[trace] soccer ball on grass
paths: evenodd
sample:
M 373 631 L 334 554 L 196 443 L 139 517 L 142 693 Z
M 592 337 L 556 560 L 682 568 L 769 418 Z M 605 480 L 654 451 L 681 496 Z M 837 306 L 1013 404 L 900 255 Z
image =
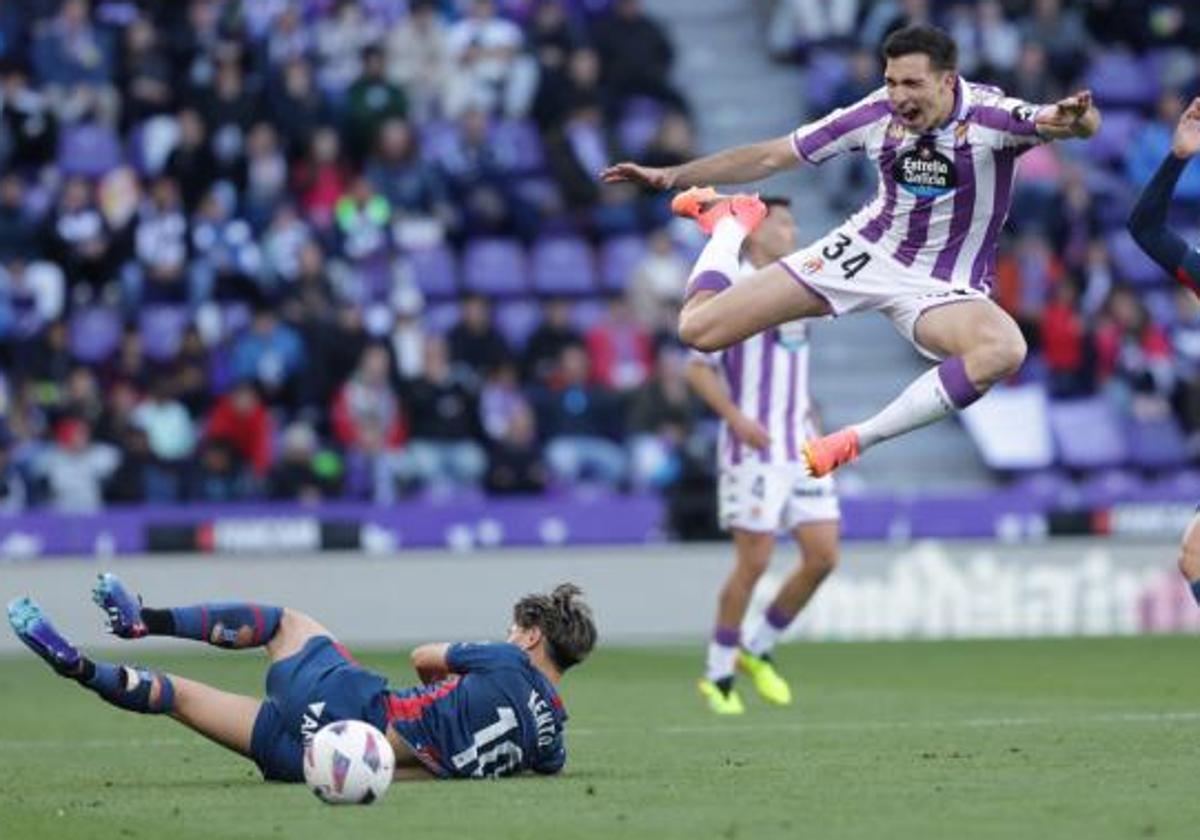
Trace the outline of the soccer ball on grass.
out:
M 387 791 L 392 779 L 395 755 L 385 736 L 376 728 L 362 721 L 345 720 L 328 724 L 319 730 L 305 748 L 303 769 L 306 783 L 316 796 L 328 804 L 369 804 L 379 799 Z

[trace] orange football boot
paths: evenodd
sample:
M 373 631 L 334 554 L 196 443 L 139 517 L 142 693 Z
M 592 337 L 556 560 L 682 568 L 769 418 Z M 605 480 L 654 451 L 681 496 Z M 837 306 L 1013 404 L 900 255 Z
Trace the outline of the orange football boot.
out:
M 727 196 L 719 193 L 711 187 L 692 187 L 676 195 L 671 201 L 671 210 L 677 216 L 693 218 L 704 233 L 711 235 L 719 220 L 731 215 L 750 233 L 760 224 L 769 210 L 756 194 L 738 194 Z
M 807 441 L 802 449 L 811 476 L 818 478 L 827 475 L 839 467 L 856 459 L 860 455 L 858 435 L 852 428 L 845 428 L 831 434 Z

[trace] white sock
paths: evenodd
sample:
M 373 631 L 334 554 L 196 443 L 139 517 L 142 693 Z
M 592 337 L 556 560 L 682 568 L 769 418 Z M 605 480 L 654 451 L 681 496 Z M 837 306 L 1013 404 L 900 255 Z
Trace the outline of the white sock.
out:
M 718 627 L 708 647 L 706 667 L 706 678 L 711 681 L 716 682 L 734 675 L 736 659 L 739 647 L 739 632 L 735 629 Z
M 961 357 L 951 357 L 935 368 L 928 370 L 914 381 L 896 398 L 877 414 L 853 427 L 858 434 L 860 450 L 934 422 L 957 410 L 967 407 L 981 396 L 967 378 Z
M 793 619 L 772 604 L 757 620 L 749 634 L 745 648 L 753 655 L 760 658 L 771 653 L 782 635 Z
M 718 222 L 708 242 L 698 257 L 688 280 L 689 289 L 696 279 L 706 274 L 721 275 L 730 285 L 739 272 L 739 261 L 742 244 L 747 234 L 745 228 L 731 216 L 727 216 Z

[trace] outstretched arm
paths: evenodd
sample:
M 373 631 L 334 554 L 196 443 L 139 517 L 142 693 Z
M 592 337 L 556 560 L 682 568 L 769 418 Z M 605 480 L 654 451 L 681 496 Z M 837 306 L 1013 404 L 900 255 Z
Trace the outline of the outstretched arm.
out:
M 1144 251 L 1170 274 L 1200 295 L 1200 253 L 1188 245 L 1181 236 L 1167 225 L 1168 207 L 1177 183 L 1189 159 L 1200 152 L 1200 97 L 1193 100 L 1181 118 L 1175 132 L 1171 151 L 1142 191 L 1128 221 L 1128 227 L 1135 240 Z
M 1101 121 L 1100 113 L 1093 103 L 1091 92 L 1086 90 L 1065 98 L 1050 106 L 1043 108 L 1035 117 L 1038 133 L 1045 139 L 1054 140 L 1091 137 L 1098 131 Z
M 680 189 L 693 186 L 721 184 L 741 184 L 760 180 L 782 170 L 799 166 L 800 160 L 794 150 L 790 135 L 754 144 L 737 147 L 694 160 L 676 167 L 646 167 L 630 162 L 618 163 L 602 172 L 602 180 L 607 183 L 629 181 L 659 190 Z

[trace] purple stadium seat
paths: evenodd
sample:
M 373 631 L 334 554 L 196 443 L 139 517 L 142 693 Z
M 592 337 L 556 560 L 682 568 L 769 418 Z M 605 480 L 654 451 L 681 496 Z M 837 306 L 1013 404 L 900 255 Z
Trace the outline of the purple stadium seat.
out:
M 460 318 L 461 306 L 457 302 L 447 301 L 432 304 L 426 307 L 422 319 L 426 328 L 433 333 L 443 334 L 447 332 L 459 322 Z
M 1122 161 L 1130 145 L 1143 123 L 1143 119 L 1135 112 L 1115 110 L 1106 112 L 1100 129 L 1095 136 L 1086 143 L 1081 150 L 1090 160 L 1100 164 L 1114 164 Z
M 557 237 L 538 240 L 533 246 L 531 264 L 532 286 L 536 293 L 559 296 L 584 295 L 596 292 L 594 259 L 591 248 L 583 239 L 576 237 Z
M 407 254 L 416 281 L 418 286 L 427 299 L 443 299 L 455 297 L 458 291 L 456 257 L 450 249 L 442 245 L 429 248 L 415 249 Z
M 600 276 L 602 288 L 606 291 L 623 292 L 635 268 L 645 255 L 647 250 L 645 239 L 639 235 L 629 235 L 612 238 L 603 243 L 600 253 Z
M 1102 508 L 1118 502 L 1137 500 L 1145 496 L 1147 484 L 1136 472 L 1118 469 L 1101 470 L 1087 478 L 1079 485 L 1079 504 L 1085 508 Z
M 1125 50 L 1103 51 L 1093 58 L 1083 86 L 1091 89 L 1096 100 L 1101 106 L 1116 107 L 1135 107 L 1152 106 L 1160 92 L 1159 80 L 1150 67 Z
M 504 120 L 493 125 L 489 131 L 490 141 L 498 157 L 511 172 L 518 174 L 537 174 L 545 171 L 546 165 L 544 150 L 538 130 L 532 122 L 527 120 Z
M 1172 291 L 1152 291 L 1143 295 L 1142 299 L 1154 322 L 1165 328 L 1171 328 L 1177 323 L 1178 313 Z
M 586 333 L 605 316 L 609 308 L 607 302 L 602 299 L 593 298 L 578 301 L 572 306 L 570 318 L 572 325 L 582 333 Z
M 1167 415 L 1153 420 L 1130 420 L 1126 426 L 1126 439 L 1132 465 L 1147 469 L 1162 469 L 1185 466 L 1189 457 L 1186 439 L 1181 429 L 1172 416 Z
M 139 315 L 139 327 L 146 357 L 155 361 L 167 361 L 174 357 L 177 352 L 189 318 L 186 308 L 167 305 L 145 307 Z
M 228 344 L 220 344 L 212 348 L 209 359 L 209 380 L 212 392 L 216 394 L 222 394 L 228 391 L 234 384 L 234 380 Z
M 827 50 L 822 50 L 812 54 L 805 67 L 805 81 L 804 86 L 810 113 L 819 114 L 832 108 L 834 95 L 839 86 L 848 76 L 850 71 L 848 58 L 845 53 Z
M 1070 495 L 1074 490 L 1074 483 L 1060 471 L 1055 469 L 1048 469 L 1022 474 L 1005 488 L 1005 492 L 1019 497 L 1030 498 L 1042 501 L 1056 501 Z
M 65 175 L 81 175 L 92 178 L 97 178 L 117 167 L 122 162 L 122 152 L 119 139 L 112 130 L 98 123 L 84 123 L 65 129 L 59 139 L 57 157 L 58 164 Z
M 662 121 L 664 109 L 660 102 L 644 97 L 635 97 L 629 101 L 617 126 L 618 143 L 624 152 L 634 156 L 641 155 L 653 140 Z
M 541 308 L 532 298 L 500 302 L 495 311 L 495 324 L 508 342 L 510 346 L 518 350 L 523 348 L 529 336 L 537 327 L 541 320 Z
M 1120 280 L 1135 286 L 1150 286 L 1167 283 L 1170 279 L 1169 275 L 1140 248 L 1126 229 L 1120 229 L 1108 237 L 1108 247 L 1113 266 Z
M 119 344 L 122 332 L 121 320 L 115 310 L 102 307 L 94 307 L 80 310 L 72 316 L 69 327 L 69 342 L 72 355 L 80 361 L 90 364 L 99 363 L 109 358 Z
M 1166 474 L 1154 485 L 1160 496 L 1194 500 L 1200 497 L 1200 471 L 1193 469 L 1184 469 Z
M 1107 398 L 1101 396 L 1085 399 L 1054 402 L 1050 404 L 1050 424 L 1061 464 L 1071 469 L 1099 469 L 1124 464 L 1129 456 L 1122 425 L 1112 404 Z
M 250 307 L 244 303 L 229 303 L 221 306 L 220 312 L 221 316 L 221 339 L 228 339 L 242 332 L 251 324 L 253 314 Z
M 459 128 L 454 122 L 441 120 L 433 120 L 420 126 L 419 133 L 421 158 L 430 163 L 443 163 L 456 151 L 459 135 Z
M 527 292 L 526 259 L 523 248 L 517 240 L 498 238 L 484 238 L 471 241 L 465 249 L 463 263 L 463 285 L 465 290 L 491 296 L 517 296 Z

